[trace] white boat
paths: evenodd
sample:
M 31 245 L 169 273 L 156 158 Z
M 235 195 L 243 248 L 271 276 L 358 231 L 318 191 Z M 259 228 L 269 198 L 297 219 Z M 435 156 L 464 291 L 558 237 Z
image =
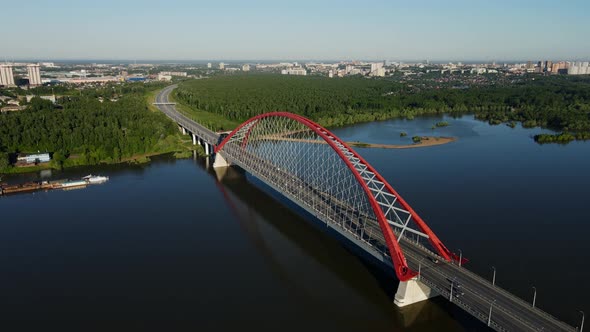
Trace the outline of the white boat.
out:
M 88 175 L 82 178 L 82 179 L 88 183 L 91 184 L 98 184 L 106 182 L 109 180 L 109 177 L 104 176 L 100 176 Z
M 71 181 L 65 182 L 61 184 L 61 188 L 69 188 L 86 186 L 87 184 L 87 182 L 83 180 L 80 180 L 76 181 Z

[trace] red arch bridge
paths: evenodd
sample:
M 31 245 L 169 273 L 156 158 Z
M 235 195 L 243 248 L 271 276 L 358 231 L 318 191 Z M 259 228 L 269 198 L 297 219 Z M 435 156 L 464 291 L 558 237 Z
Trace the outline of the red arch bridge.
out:
M 436 296 L 443 296 L 496 331 L 575 331 L 576 329 L 517 297 L 461 266 L 466 261 L 450 251 L 427 224 L 391 185 L 361 156 L 331 132 L 314 122 L 301 116 L 286 112 L 267 113 L 253 117 L 222 137 L 178 112 L 167 98 L 175 85 L 160 91 L 155 103 L 162 111 L 178 124 L 182 131 L 192 135 L 194 143 L 203 144 L 207 153 L 215 155 L 214 167 L 226 167 L 233 165 L 239 167 L 294 203 L 340 238 L 343 243 L 370 260 L 394 272 L 400 282 L 395 297 L 395 305 L 405 306 Z

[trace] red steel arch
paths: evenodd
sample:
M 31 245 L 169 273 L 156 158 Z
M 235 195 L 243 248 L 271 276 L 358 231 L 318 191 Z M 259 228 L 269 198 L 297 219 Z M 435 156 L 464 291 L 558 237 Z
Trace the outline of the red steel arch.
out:
M 424 221 L 411 207 L 375 169 L 343 141 L 329 131 L 318 124 L 302 116 L 287 112 L 272 112 L 254 116 L 236 128 L 215 147 L 215 153 L 219 153 L 238 131 L 248 125 L 241 147 L 246 148 L 252 128 L 266 118 L 279 117 L 288 118 L 304 125 L 325 141 L 343 161 L 358 182 L 368 199 L 375 215 L 384 238 L 397 276 L 400 281 L 406 281 L 416 276 L 417 272 L 410 269 L 397 238 L 389 224 L 384 212 L 380 206 L 376 196 L 371 190 L 360 173 L 351 161 L 351 154 L 356 162 L 361 164 L 374 175 L 377 181 L 384 184 L 384 189 L 390 194 L 396 197 L 398 203 L 412 216 L 408 220 L 413 220 L 415 225 L 428 236 L 428 240 L 437 253 L 447 261 L 456 260 L 457 256 L 449 251 Z M 347 153 L 342 152 L 343 147 Z

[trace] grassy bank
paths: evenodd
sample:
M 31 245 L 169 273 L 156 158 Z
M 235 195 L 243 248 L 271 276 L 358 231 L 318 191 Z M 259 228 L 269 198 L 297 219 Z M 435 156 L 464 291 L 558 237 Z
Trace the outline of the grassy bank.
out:
M 228 119 L 221 115 L 214 113 L 205 111 L 189 105 L 178 99 L 174 90 L 170 96 L 169 100 L 172 102 L 176 102 L 176 109 L 183 114 L 191 119 L 196 121 L 208 128 L 212 130 L 217 132 L 222 131 L 232 130 L 240 124 L 240 122 Z
M 61 164 L 54 161 L 33 166 L 23 167 L 16 167 L 12 166 L 6 168 L 0 169 L 0 174 L 13 174 L 37 172 L 48 169 L 56 169 L 56 170 L 83 166 L 117 164 L 142 164 L 151 162 L 151 157 L 167 154 L 171 154 L 178 159 L 190 158 L 195 150 L 200 157 L 205 155 L 203 147 L 199 145 L 193 146 L 191 138 L 178 134 L 169 136 L 159 142 L 155 150 L 146 153 L 138 154 L 126 157 L 119 160 L 115 160 L 108 158 L 95 163 L 90 163 L 86 162 L 77 155 L 70 156 L 64 160 Z

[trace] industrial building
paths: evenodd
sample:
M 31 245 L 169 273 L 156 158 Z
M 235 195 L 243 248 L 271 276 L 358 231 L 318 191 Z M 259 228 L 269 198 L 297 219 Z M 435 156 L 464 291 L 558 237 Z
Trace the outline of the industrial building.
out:
M 40 163 L 49 162 L 51 159 L 49 153 L 40 153 L 38 154 L 34 154 L 26 155 L 22 154 L 17 157 L 17 165 L 23 165 Z

